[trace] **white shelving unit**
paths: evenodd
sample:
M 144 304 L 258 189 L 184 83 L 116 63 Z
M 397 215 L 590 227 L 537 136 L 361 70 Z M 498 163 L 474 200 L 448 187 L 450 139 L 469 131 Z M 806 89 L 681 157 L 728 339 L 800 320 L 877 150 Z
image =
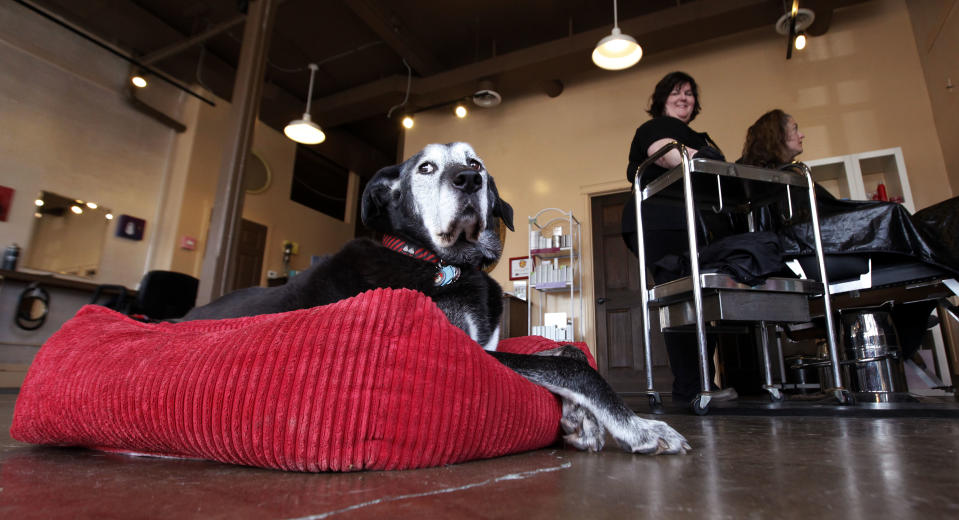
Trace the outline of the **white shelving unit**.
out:
M 582 246 L 581 225 L 571 211 L 567 212 L 556 208 L 545 208 L 529 218 L 529 255 L 533 268 L 528 281 L 530 292 L 527 298 L 528 316 L 528 335 L 540 335 L 558 341 L 582 341 L 586 335 L 583 321 L 584 309 L 581 294 L 583 279 L 580 251 Z M 559 308 L 554 302 L 559 294 L 568 294 L 568 303 L 566 315 L 565 323 L 547 325 L 547 318 L 555 319 L 560 310 L 549 312 L 549 305 Z M 534 313 L 532 308 L 534 292 L 537 296 L 538 312 Z
M 889 200 L 902 197 L 902 203 L 911 213 L 916 212 L 910 188 L 901 147 L 892 148 L 802 162 L 810 167 L 814 180 L 838 198 L 854 200 L 871 200 L 880 183 L 884 184 Z

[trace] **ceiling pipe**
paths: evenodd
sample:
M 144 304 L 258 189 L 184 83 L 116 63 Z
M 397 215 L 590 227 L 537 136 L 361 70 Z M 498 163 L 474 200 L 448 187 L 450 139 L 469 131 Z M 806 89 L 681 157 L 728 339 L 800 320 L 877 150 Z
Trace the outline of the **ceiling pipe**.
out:
M 204 102 L 212 106 L 216 106 L 213 101 L 193 91 L 183 84 L 160 71 L 143 63 L 126 52 L 69 22 L 61 17 L 41 8 L 26 0 L 14 0 L 19 4 L 96 45 L 102 48 L 142 70 Z

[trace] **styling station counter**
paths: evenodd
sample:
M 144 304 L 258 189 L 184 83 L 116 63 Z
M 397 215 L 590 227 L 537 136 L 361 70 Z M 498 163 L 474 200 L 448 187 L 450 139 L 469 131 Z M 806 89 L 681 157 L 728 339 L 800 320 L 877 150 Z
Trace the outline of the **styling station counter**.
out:
M 89 303 L 99 284 L 40 272 L 18 270 L 14 271 L 0 270 L 0 388 L 19 388 L 28 368 L 41 345 L 84 305 Z M 42 313 L 44 319 L 30 319 L 38 318 Z M 24 312 L 29 314 L 21 314 L 21 305 Z M 28 318 L 18 320 L 22 316 Z

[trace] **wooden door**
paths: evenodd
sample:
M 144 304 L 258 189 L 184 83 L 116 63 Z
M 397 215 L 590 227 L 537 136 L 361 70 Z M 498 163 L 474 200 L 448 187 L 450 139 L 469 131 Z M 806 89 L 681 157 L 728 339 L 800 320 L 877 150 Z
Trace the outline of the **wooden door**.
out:
M 260 285 L 267 233 L 267 227 L 261 224 L 244 219 L 242 219 L 239 233 L 239 237 L 236 254 L 232 262 L 235 267 L 234 275 L 229 287 L 229 291 Z
M 646 391 L 645 365 L 643 347 L 643 327 L 641 297 L 639 290 L 638 260 L 626 247 L 621 237 L 621 220 L 622 210 L 631 193 L 624 192 L 591 198 L 595 296 L 596 341 L 597 363 L 600 371 L 618 393 L 627 395 Z M 664 346 L 658 335 L 653 334 L 653 350 L 652 354 L 655 389 L 666 392 L 671 388 L 672 376 Z

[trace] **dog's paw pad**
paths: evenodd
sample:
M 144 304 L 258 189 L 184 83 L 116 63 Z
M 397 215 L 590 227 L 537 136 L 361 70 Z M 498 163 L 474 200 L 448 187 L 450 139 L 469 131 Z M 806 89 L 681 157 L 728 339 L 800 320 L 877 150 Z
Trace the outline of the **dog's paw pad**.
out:
M 582 435 L 575 433 L 571 433 L 563 437 L 565 442 L 579 450 L 584 451 L 597 452 L 602 450 L 605 444 L 605 436 L 598 436 Z
M 567 434 L 564 438 L 568 444 L 585 451 L 600 451 L 605 445 L 606 430 L 602 424 L 585 408 L 569 401 L 563 400 L 563 415 L 561 419 L 561 426 Z

